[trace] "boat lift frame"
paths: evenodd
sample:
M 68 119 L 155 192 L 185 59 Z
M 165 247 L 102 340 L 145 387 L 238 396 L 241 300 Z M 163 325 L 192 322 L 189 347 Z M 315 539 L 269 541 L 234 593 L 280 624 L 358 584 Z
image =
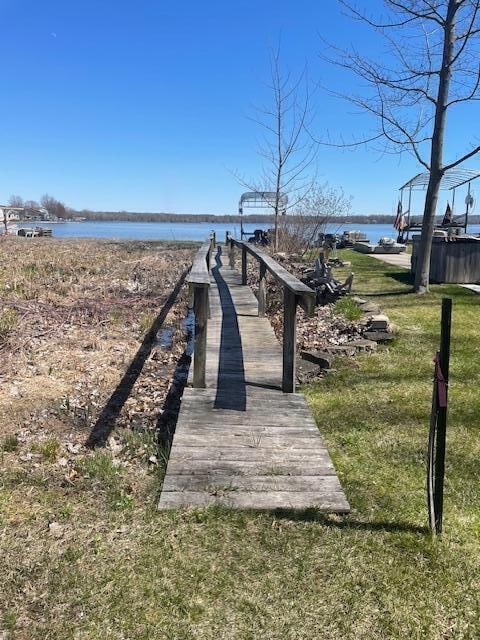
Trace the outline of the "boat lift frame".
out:
M 278 197 L 278 215 L 285 215 L 286 213 L 288 202 L 288 198 L 287 194 L 272 192 L 246 192 L 241 195 L 239 203 L 240 227 L 241 240 L 245 236 L 252 235 L 243 229 L 243 214 L 244 208 L 265 208 L 267 207 L 275 209 Z
M 454 168 L 446 171 L 443 176 L 440 185 L 440 190 L 445 190 L 452 191 L 452 217 L 454 213 L 456 189 L 464 185 L 468 185 L 468 192 L 465 199 L 466 211 L 458 216 L 457 219 L 466 216 L 463 224 L 454 221 L 450 224 L 435 228 L 442 228 L 440 229 L 463 228 L 466 234 L 468 223 L 468 218 L 473 201 L 471 193 L 471 182 L 480 177 L 480 170 L 470 169 Z M 411 213 L 412 191 L 424 191 L 427 189 L 430 176 L 430 172 L 424 172 L 416 175 L 400 187 L 400 203 L 403 211 L 404 190 L 408 192 L 407 227 L 400 233 L 406 232 L 406 237 L 405 241 L 408 242 L 410 231 L 417 230 L 421 230 L 423 224 L 411 223 Z

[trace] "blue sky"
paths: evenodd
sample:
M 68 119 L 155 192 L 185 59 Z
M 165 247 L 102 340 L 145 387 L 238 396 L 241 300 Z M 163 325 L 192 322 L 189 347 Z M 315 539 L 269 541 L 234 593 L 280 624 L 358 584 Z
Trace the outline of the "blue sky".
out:
M 258 129 L 249 118 L 253 105 L 268 102 L 269 50 L 281 38 L 283 59 L 292 71 L 301 70 L 307 61 L 311 79 L 333 87 L 344 81 L 318 57 L 322 47 L 321 36 L 345 44 L 353 43 L 374 52 L 376 46 L 357 24 L 342 16 L 335 2 L 252 0 L 214 2 L 145 0 L 130 1 L 0 0 L 2 31 L 0 42 L 0 71 L 3 98 L 0 103 L 0 201 L 15 193 L 35 200 L 46 191 L 75 208 L 196 213 L 235 213 L 242 188 L 232 175 L 233 170 L 254 177 L 260 168 L 257 150 Z M 396 188 L 420 169 L 413 159 L 379 155 L 362 148 L 352 152 L 322 147 L 319 154 L 319 178 L 352 194 L 355 213 L 392 212 L 396 202 Z M 345 139 L 369 130 L 370 122 L 347 105 L 317 90 L 315 130 L 321 135 L 328 129 L 333 135 L 341 131 Z M 455 133 L 465 136 L 471 127 L 464 121 Z M 374 8 L 381 0 L 368 0 L 368 8 Z M 347 85 L 347 90 L 355 91 L 358 87 Z

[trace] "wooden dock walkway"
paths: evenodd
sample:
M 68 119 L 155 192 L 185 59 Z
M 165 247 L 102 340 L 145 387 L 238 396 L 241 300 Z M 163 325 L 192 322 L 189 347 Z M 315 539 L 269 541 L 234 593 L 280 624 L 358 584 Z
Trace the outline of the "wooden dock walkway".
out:
M 159 505 L 160 509 L 218 504 L 241 509 L 302 509 L 314 507 L 331 512 L 348 512 L 349 507 L 326 448 L 303 395 L 282 392 L 282 349 L 267 318 L 258 316 L 258 302 L 249 286 L 242 285 L 242 275 L 225 264 L 225 254 L 220 247 L 214 258 L 210 279 L 210 311 L 206 343 L 205 388 L 185 388 Z

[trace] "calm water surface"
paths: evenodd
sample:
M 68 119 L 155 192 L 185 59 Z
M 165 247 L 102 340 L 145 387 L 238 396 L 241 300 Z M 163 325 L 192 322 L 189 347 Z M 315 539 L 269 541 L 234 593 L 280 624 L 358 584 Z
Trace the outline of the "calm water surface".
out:
M 38 226 L 45 226 L 53 229 L 53 236 L 62 238 L 104 238 L 134 240 L 180 240 L 201 241 L 206 239 L 211 230 L 215 230 L 218 239 L 223 240 L 227 230 L 231 231 L 235 237 L 239 237 L 241 227 L 237 224 L 187 223 L 139 222 L 92 222 L 70 222 L 54 224 L 48 223 L 38 223 Z M 382 237 L 391 237 L 395 238 L 397 234 L 392 225 L 384 224 L 340 224 L 327 225 L 327 232 L 341 233 L 345 230 L 358 230 L 364 232 L 372 242 L 376 242 Z M 250 232 L 257 228 L 267 228 L 269 224 L 246 224 L 244 230 Z M 471 225 L 468 230 L 473 233 L 480 233 L 480 225 Z

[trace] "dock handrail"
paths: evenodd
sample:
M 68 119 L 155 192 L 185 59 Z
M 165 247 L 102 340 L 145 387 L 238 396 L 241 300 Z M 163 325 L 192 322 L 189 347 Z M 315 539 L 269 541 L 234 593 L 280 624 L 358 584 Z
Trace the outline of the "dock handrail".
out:
M 193 298 L 193 307 L 195 318 L 194 353 L 193 372 L 193 386 L 197 388 L 205 388 L 206 384 L 206 355 L 207 329 L 209 309 L 210 268 L 212 251 L 215 246 L 215 235 L 212 233 L 209 240 L 205 241 L 197 252 L 193 260 L 192 267 L 186 279 L 189 285 L 191 295 Z
M 230 267 L 234 267 L 235 260 L 234 256 L 235 246 L 242 251 L 242 285 L 247 285 L 247 253 L 257 260 L 260 268 L 258 298 L 258 311 L 259 317 L 264 317 L 266 309 L 266 274 L 267 270 L 284 288 L 283 298 L 284 315 L 283 324 L 283 358 L 282 391 L 289 393 L 295 392 L 296 372 L 296 311 L 297 305 L 301 306 L 309 316 L 313 316 L 315 307 L 316 296 L 315 292 L 283 267 L 264 251 L 245 241 L 233 239 L 229 233 L 228 238 Z

